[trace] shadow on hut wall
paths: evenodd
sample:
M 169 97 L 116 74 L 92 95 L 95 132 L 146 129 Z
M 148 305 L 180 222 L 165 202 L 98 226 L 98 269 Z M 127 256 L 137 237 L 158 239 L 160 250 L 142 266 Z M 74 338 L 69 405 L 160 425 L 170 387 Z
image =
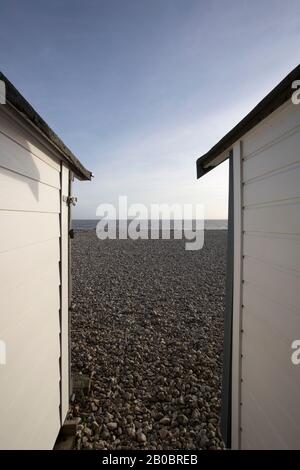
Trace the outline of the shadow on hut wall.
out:
M 9 142 L 9 138 L 0 133 L 0 194 L 1 208 L 4 210 L 34 210 L 36 205 L 40 198 L 39 190 L 40 186 L 40 172 L 35 162 L 31 152 L 30 143 L 26 142 L 25 147 L 15 143 L 14 153 Z

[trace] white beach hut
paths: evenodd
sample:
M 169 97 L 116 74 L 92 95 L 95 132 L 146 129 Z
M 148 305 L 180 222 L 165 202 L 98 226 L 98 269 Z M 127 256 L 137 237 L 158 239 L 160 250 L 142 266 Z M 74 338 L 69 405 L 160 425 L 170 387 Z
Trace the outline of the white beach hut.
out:
M 51 449 L 67 414 L 69 398 L 69 311 L 70 290 L 69 235 L 71 192 L 71 182 L 74 175 L 81 180 L 91 180 L 91 175 L 6 78 L 0 72 L 1 93 L 0 116 L 0 449 Z
M 300 449 L 300 366 L 297 361 L 296 340 L 300 340 L 300 115 L 299 92 L 300 66 L 298 66 L 250 112 L 247 116 L 206 154 L 197 160 L 198 179 L 225 160 L 229 158 L 229 219 L 228 252 L 227 303 L 225 322 L 225 343 L 223 376 L 222 431 L 228 446 L 237 449 Z

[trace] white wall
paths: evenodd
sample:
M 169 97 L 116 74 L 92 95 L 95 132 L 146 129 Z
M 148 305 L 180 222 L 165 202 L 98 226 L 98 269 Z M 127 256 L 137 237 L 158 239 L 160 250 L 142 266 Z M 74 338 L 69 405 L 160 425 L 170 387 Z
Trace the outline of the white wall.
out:
M 6 343 L 6 365 L 0 365 L 0 449 L 45 449 L 52 448 L 61 425 L 60 406 L 60 370 L 59 361 L 61 353 L 60 336 L 60 287 L 61 279 L 59 266 L 60 256 L 60 189 L 61 165 L 53 149 L 13 112 L 8 110 L 8 106 L 0 106 L 0 339 Z M 65 403 L 63 412 L 67 413 Z
M 300 339 L 300 134 L 300 107 L 287 102 L 242 138 L 240 143 L 241 155 L 235 150 L 236 168 L 241 167 L 241 201 L 236 198 L 237 211 L 242 214 L 237 220 L 237 244 L 241 243 L 241 255 L 237 247 L 235 254 L 237 264 L 235 281 L 236 287 L 235 299 L 240 296 L 235 305 L 234 317 L 240 319 L 240 330 L 235 337 L 236 344 L 233 361 L 235 382 L 232 387 L 239 392 L 234 396 L 233 408 L 235 445 L 245 449 L 287 449 L 300 448 L 300 410 L 299 401 L 300 379 L 300 366 L 293 365 L 291 359 L 292 352 L 291 345 L 295 339 Z M 241 272 L 241 280 L 239 276 L 239 263 Z

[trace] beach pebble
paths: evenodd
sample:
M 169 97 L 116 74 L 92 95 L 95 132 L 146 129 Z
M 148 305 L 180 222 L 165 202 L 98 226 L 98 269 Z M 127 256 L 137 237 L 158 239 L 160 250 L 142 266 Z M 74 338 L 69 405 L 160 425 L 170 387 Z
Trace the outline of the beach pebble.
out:
M 169 433 L 167 429 L 164 428 L 159 431 L 159 436 L 160 434 L 161 439 L 165 439 L 168 435 Z
M 136 438 L 139 443 L 145 443 L 147 440 L 146 436 L 143 432 L 139 432 L 136 434 Z
M 169 425 L 171 421 L 169 417 L 162 417 L 164 418 L 160 419 L 159 423 L 162 425 Z
M 133 438 L 131 439 L 135 438 L 136 434 L 136 432 L 134 428 L 128 428 L 127 432 L 130 438 Z
M 183 415 L 185 414 L 181 414 L 177 416 L 177 420 L 180 424 L 185 425 L 187 424 L 189 420 L 188 420 L 187 416 Z
M 116 430 L 118 428 L 118 424 L 114 422 L 111 422 L 107 423 L 107 426 L 108 430 L 113 431 L 111 430 Z

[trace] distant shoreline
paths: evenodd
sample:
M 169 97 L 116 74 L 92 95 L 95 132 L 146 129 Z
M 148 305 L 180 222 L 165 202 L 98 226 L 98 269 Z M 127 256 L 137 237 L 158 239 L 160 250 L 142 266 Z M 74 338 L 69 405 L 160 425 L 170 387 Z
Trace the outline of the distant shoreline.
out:
M 73 219 L 72 226 L 74 230 L 95 230 L 99 219 Z M 208 219 L 204 221 L 204 230 L 227 230 L 228 223 L 227 219 Z M 170 220 L 170 231 L 173 232 L 175 231 L 174 226 L 174 220 Z M 162 220 L 159 221 L 159 231 L 163 230 L 162 229 Z M 151 227 L 149 225 L 151 222 L 150 218 L 148 221 L 148 231 Z M 192 221 L 193 230 L 195 230 L 195 221 Z M 117 226 L 119 226 L 119 220 L 117 220 Z M 128 223 L 132 222 L 128 219 Z

